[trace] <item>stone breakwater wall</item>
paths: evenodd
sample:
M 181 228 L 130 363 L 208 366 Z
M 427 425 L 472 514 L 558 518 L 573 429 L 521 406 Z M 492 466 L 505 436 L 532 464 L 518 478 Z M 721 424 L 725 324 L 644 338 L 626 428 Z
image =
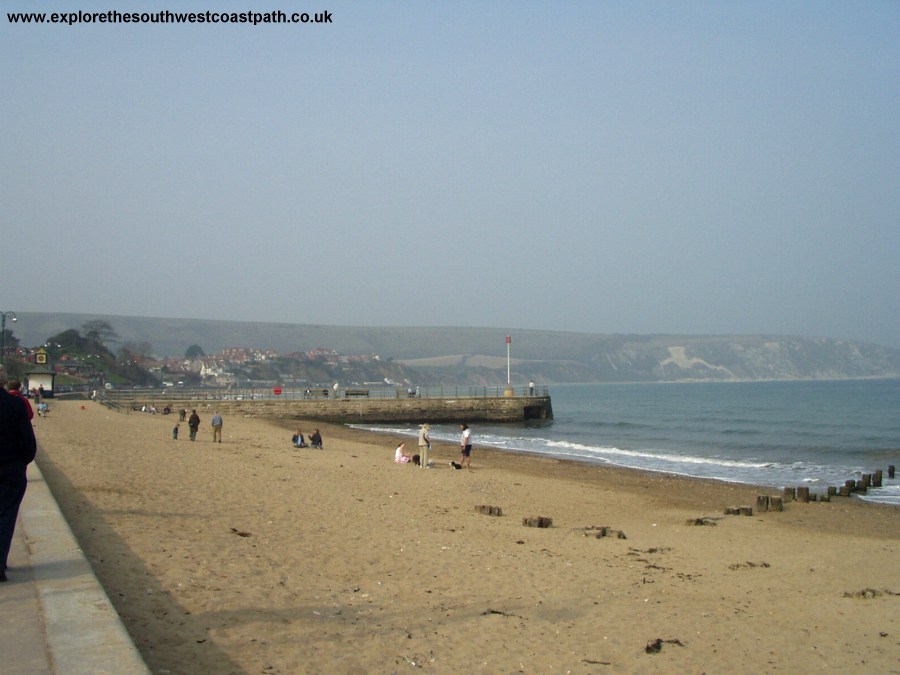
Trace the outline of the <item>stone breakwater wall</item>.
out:
M 184 399 L 168 398 L 164 401 L 153 397 L 143 401 L 140 396 L 117 403 L 121 410 L 140 410 L 143 405 L 155 405 L 159 411 L 166 404 L 175 412 L 182 408 L 195 409 L 207 418 L 215 409 L 225 416 L 232 416 L 289 419 L 309 419 L 342 423 L 417 423 L 421 422 L 438 423 L 519 422 L 528 419 L 553 419 L 550 396 L 529 396 L 525 397 L 481 397 L 382 399 L 319 399 L 309 400 L 287 399 L 244 400 L 214 399 Z

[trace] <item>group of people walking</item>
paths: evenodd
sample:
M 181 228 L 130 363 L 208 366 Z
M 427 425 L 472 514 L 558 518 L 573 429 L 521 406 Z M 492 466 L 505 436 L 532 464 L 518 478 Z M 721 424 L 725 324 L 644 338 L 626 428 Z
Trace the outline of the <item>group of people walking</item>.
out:
M 213 435 L 213 442 L 222 443 L 222 437 L 223 419 L 219 412 L 215 411 L 210 421 Z M 189 437 L 191 441 L 195 441 L 200 427 L 201 421 L 196 409 L 193 409 L 190 416 L 186 419 L 189 429 Z M 176 423 L 172 431 L 173 440 L 177 440 L 179 433 L 180 423 Z M 180 420 L 184 421 L 187 412 L 183 409 L 180 414 Z
M 421 425 L 418 436 L 418 454 L 410 456 L 405 451 L 406 442 L 401 442 L 395 450 L 395 463 L 407 463 L 411 461 L 423 468 L 430 467 L 429 453 L 431 448 L 430 425 L 426 423 Z M 460 461 L 450 463 L 455 469 L 470 468 L 472 444 L 472 432 L 467 424 L 461 422 L 459 426 L 461 431 L 460 446 Z

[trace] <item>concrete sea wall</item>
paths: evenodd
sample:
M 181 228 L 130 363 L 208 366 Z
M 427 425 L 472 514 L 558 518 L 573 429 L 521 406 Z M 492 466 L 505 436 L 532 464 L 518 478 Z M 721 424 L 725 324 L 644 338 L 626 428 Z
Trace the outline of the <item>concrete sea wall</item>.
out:
M 424 422 L 437 423 L 518 422 L 530 419 L 553 419 L 550 396 L 468 397 L 384 399 L 353 398 L 349 399 L 287 399 L 243 400 L 187 398 L 183 399 L 144 397 L 139 395 L 116 401 L 118 406 L 127 410 L 138 409 L 145 405 L 155 405 L 160 412 L 163 406 L 170 406 L 172 411 L 197 409 L 198 413 L 208 416 L 214 409 L 227 416 L 261 417 L 285 419 L 308 419 L 344 423 L 415 423 Z

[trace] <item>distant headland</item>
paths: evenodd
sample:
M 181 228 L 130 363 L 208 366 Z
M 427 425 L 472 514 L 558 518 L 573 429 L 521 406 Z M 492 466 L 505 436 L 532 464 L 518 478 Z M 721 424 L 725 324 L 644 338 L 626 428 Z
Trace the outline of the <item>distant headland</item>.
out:
M 323 382 L 355 367 L 348 356 L 365 355 L 404 379 L 423 384 L 497 385 L 506 382 L 508 364 L 511 382 L 520 385 L 533 381 L 543 384 L 560 383 L 797 380 L 900 377 L 900 350 L 877 345 L 819 337 L 756 335 L 700 336 L 672 335 L 611 335 L 549 331 L 454 327 L 358 327 L 119 316 L 88 314 L 43 313 L 20 311 L 14 333 L 21 346 L 40 345 L 49 337 L 96 320 L 107 322 L 115 332 L 118 343 L 142 344 L 157 359 L 184 358 L 188 349 L 197 347 L 209 356 L 230 349 L 258 350 L 272 355 L 273 364 L 282 355 L 320 350 L 337 356 L 321 374 Z M 509 365 L 504 336 L 513 335 Z

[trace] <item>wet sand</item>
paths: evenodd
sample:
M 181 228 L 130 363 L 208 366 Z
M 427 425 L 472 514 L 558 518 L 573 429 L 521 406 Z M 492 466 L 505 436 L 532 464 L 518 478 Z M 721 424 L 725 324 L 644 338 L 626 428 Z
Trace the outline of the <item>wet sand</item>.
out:
M 170 438 L 175 416 L 115 413 L 93 402 L 57 401 L 48 418 L 35 418 L 40 466 L 74 532 L 144 658 L 154 673 L 394 673 L 420 667 L 433 672 L 524 673 L 754 673 L 792 670 L 900 673 L 900 509 L 843 499 L 829 503 L 788 504 L 784 512 L 724 517 L 724 506 L 753 505 L 762 489 L 595 466 L 474 448 L 471 471 L 451 469 L 459 449 L 437 444 L 432 451 L 432 470 L 392 462 L 396 438 L 311 422 L 301 424 L 307 434 L 317 425 L 323 430 L 325 450 L 292 449 L 289 438 L 297 423 L 226 417 L 222 444 L 213 444 L 207 406 L 197 409 L 203 421 L 197 442 L 189 442 L 185 423 L 178 442 Z M 537 515 L 554 519 L 550 529 L 524 527 L 521 520 Z M 601 525 L 624 533 L 625 539 L 593 536 Z M 479 514 L 478 505 L 500 506 L 501 517 Z M 706 515 L 711 525 L 686 524 Z

